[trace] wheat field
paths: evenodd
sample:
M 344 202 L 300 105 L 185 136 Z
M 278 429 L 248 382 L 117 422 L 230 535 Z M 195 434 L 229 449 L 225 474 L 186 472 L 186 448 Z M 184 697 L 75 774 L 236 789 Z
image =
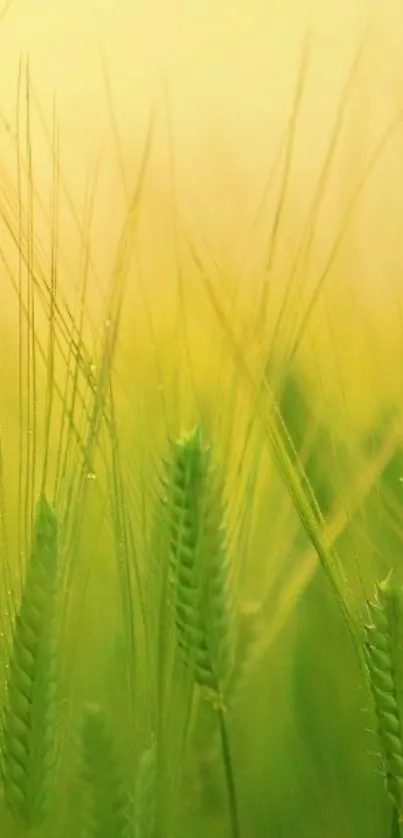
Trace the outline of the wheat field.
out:
M 0 808 L 0 835 L 8 838 L 174 838 L 398 838 L 403 829 L 403 578 L 402 549 L 403 457 L 402 425 L 403 295 L 403 65 L 400 53 L 403 12 L 398 3 L 299 0 L 207 3 L 64 0 L 58 4 L 14 0 L 0 8 Z

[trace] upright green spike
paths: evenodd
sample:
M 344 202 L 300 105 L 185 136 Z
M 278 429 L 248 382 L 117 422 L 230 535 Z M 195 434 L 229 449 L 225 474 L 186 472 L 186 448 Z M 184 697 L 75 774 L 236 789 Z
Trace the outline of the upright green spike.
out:
M 366 640 L 367 656 L 372 692 L 377 716 L 379 736 L 385 770 L 386 786 L 399 817 L 403 817 L 403 747 L 402 706 L 403 666 L 403 589 L 395 584 L 391 575 L 377 586 L 376 600 L 368 605 L 373 624 L 366 627 Z
M 82 739 L 84 764 L 84 776 L 90 792 L 90 812 L 87 832 L 88 838 L 129 838 L 129 823 L 128 798 L 125 794 L 114 754 L 110 735 L 100 708 L 91 705 L 86 707 Z
M 54 612 L 58 565 L 58 524 L 56 514 L 45 497 L 41 497 L 36 506 L 34 521 L 32 547 L 19 609 L 16 620 L 7 683 L 7 697 L 2 734 L 3 745 L 2 776 L 4 796 L 8 807 L 21 824 L 27 829 L 40 824 L 52 808 L 55 767 L 56 706 L 55 689 Z
M 233 599 L 231 590 L 227 547 L 225 537 L 223 499 L 211 465 L 210 448 L 203 444 L 201 430 L 197 428 L 173 445 L 172 458 L 167 469 L 165 510 L 168 515 L 171 594 L 177 641 L 185 663 L 195 682 L 206 690 L 216 709 L 219 724 L 223 759 L 227 783 L 232 838 L 239 838 L 240 832 L 237 801 L 225 711 L 227 690 L 233 668 L 235 644 L 233 634 Z
M 215 482 L 210 460 L 210 448 L 203 445 L 200 429 L 196 429 L 172 445 L 172 458 L 167 467 L 165 507 L 168 514 L 170 537 L 170 588 L 175 620 L 177 641 L 186 665 L 192 672 L 195 681 L 208 691 L 215 701 L 222 701 L 232 668 L 234 656 L 234 640 L 232 632 L 232 600 L 229 582 L 228 564 L 223 517 L 223 502 L 220 490 Z

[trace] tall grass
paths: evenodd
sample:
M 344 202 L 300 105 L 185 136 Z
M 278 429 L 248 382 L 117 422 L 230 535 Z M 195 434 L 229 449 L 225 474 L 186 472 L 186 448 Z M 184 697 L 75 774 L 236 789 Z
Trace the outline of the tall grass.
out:
M 364 170 L 306 304 L 299 295 L 362 52 L 347 77 L 318 184 L 280 306 L 272 308 L 267 280 L 250 289 L 223 274 L 207 247 L 201 252 L 180 215 L 173 127 L 170 122 L 170 171 L 175 202 L 173 232 L 176 272 L 164 318 L 155 295 L 135 272 L 139 231 L 155 141 L 155 121 L 151 117 L 138 161 L 136 183 L 131 187 L 122 164 L 118 123 L 109 92 L 110 115 L 127 209 L 106 289 L 97 273 L 90 231 L 96 187 L 89 183 L 82 219 L 77 212 L 62 174 L 56 113 L 48 129 L 26 66 L 21 65 L 17 109 L 16 182 L 1 174 L 0 221 L 5 243 L 0 249 L 5 292 L 14 294 L 1 342 L 18 338 L 5 371 L 1 406 L 0 489 L 0 707 L 1 821 L 10 836 L 84 835 L 88 838 L 172 838 L 187 836 L 380 836 L 401 827 L 401 735 L 399 698 L 394 678 L 399 669 L 399 630 L 389 616 L 388 587 L 379 583 L 393 567 L 399 576 L 401 545 L 401 402 L 379 397 L 376 408 L 350 424 L 346 392 L 341 406 L 324 379 L 325 364 L 305 347 L 315 336 L 315 305 L 326 315 L 326 284 L 358 203 L 388 146 L 397 138 L 401 112 L 386 127 Z M 274 271 L 286 209 L 309 62 L 309 43 L 305 46 L 282 152 L 274 167 L 282 171 L 269 222 L 269 272 Z M 49 210 L 37 189 L 32 121 L 42 124 L 49 152 L 52 185 Z M 79 250 L 74 273 L 62 248 L 61 206 L 76 226 Z M 367 605 L 377 589 L 380 603 L 369 606 L 374 626 L 368 627 Z M 264 200 L 255 219 L 261 222 Z

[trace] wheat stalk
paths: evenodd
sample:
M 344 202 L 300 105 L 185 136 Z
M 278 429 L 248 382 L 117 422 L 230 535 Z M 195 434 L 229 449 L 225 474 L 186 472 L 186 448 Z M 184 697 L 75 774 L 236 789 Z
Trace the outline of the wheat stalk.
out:
M 3 743 L 2 778 L 4 796 L 9 808 L 24 827 L 28 829 L 41 823 L 52 807 L 54 786 L 56 733 L 55 662 L 53 624 L 58 565 L 58 524 L 55 512 L 45 497 L 41 497 L 36 506 L 32 548 L 18 614 L 16 619 L 7 686 L 7 697 L 2 734 Z
M 200 427 L 172 444 L 172 459 L 166 463 L 165 498 L 169 526 L 170 586 L 177 641 L 185 663 L 195 682 L 202 687 L 213 702 L 218 714 L 223 759 L 229 795 L 231 824 L 233 838 L 239 838 L 239 828 L 236 796 L 225 714 L 225 695 L 234 661 L 233 612 L 225 534 L 222 496 L 211 462 L 211 448 L 203 444 Z
M 379 737 L 384 765 L 387 790 L 401 822 L 403 815 L 403 751 L 401 701 L 402 680 L 403 672 L 402 668 L 403 588 L 397 587 L 391 576 L 376 586 L 376 600 L 368 605 L 373 624 L 366 627 L 366 642 L 367 656 L 371 686 L 377 718 Z
M 154 739 L 151 743 L 143 752 L 140 759 L 136 783 L 135 805 L 136 809 L 136 819 L 135 838 L 153 838 L 155 834 L 156 820 L 157 768 L 157 744 Z

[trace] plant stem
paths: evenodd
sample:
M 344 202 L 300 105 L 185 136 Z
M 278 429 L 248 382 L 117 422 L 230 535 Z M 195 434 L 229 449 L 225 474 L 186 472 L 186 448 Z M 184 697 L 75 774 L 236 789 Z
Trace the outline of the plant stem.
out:
M 217 708 L 221 740 L 221 744 L 224 767 L 229 800 L 229 812 L 232 838 L 240 838 L 240 831 L 236 793 L 233 768 L 230 750 L 228 731 L 225 716 L 225 711 L 221 708 Z
M 390 838 L 402 838 L 403 834 L 401 824 L 399 824 L 399 816 L 397 811 L 394 807 L 393 809 L 391 823 Z

